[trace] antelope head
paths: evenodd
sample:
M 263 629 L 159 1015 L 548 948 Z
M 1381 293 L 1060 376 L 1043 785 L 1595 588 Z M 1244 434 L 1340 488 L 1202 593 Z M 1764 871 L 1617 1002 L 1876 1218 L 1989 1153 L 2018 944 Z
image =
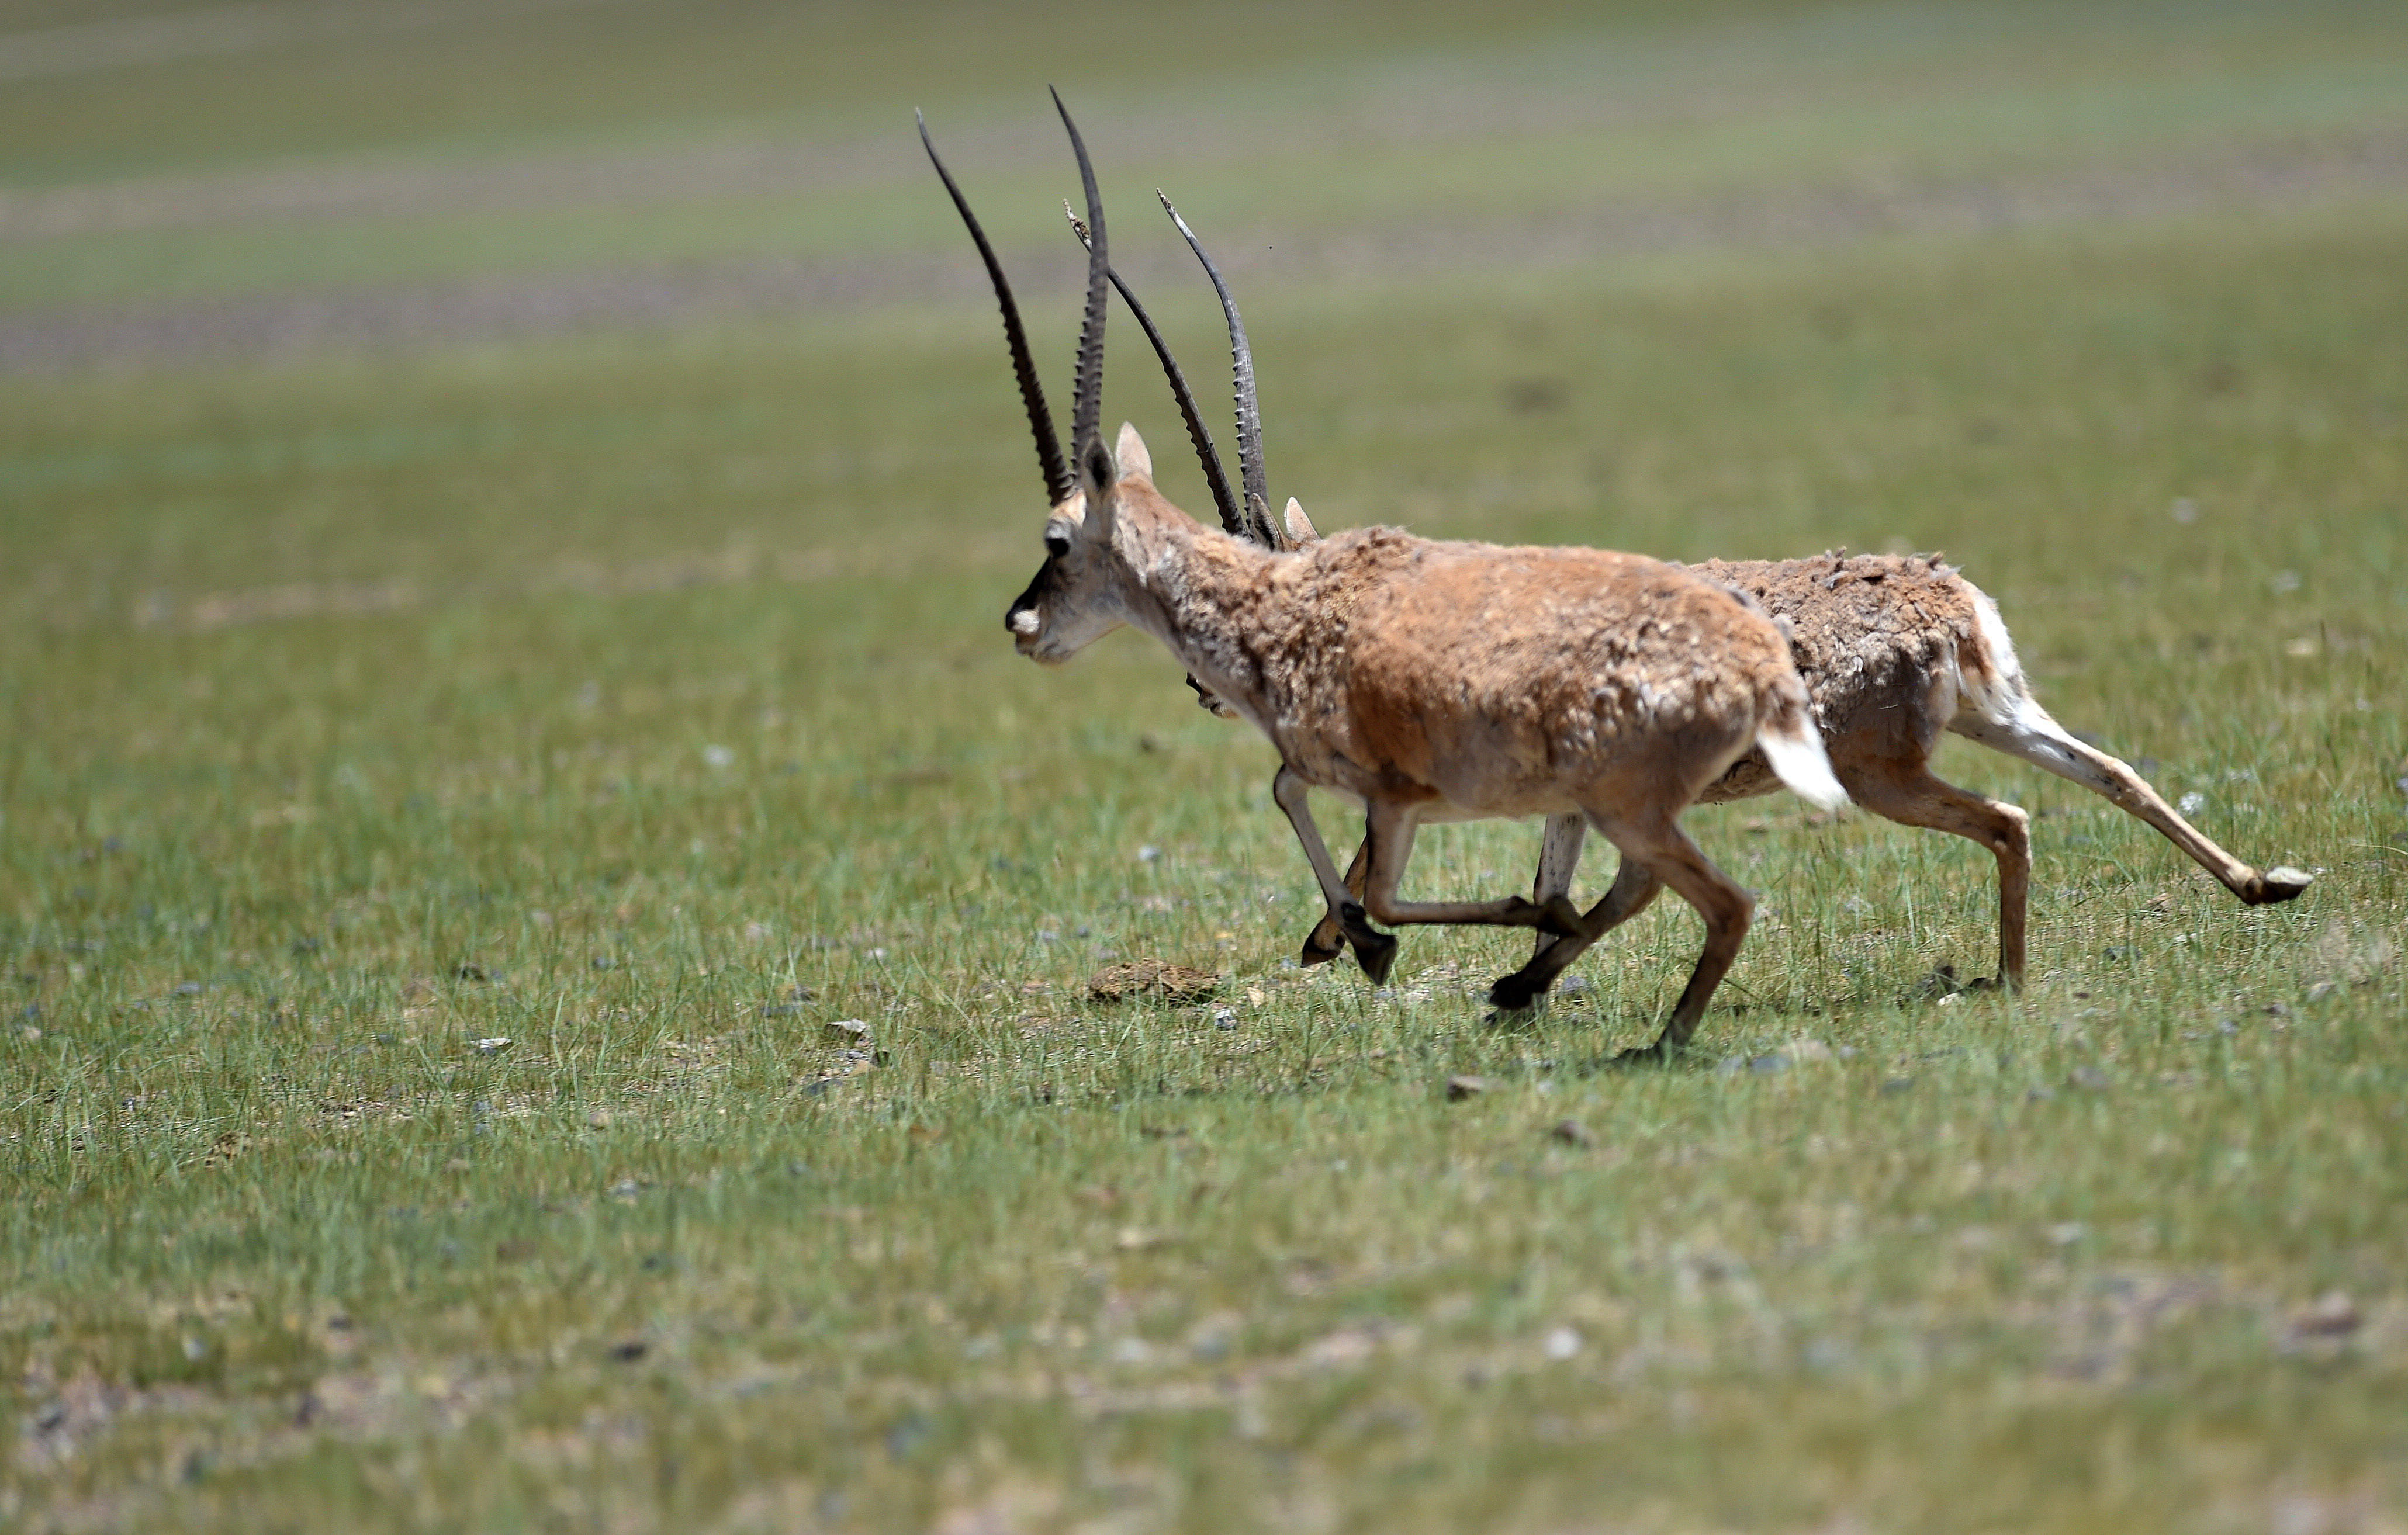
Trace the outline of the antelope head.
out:
M 1097 435 L 1079 456 L 1081 486 L 1069 500 L 1054 507 L 1045 523 L 1045 558 L 1032 580 L 1008 609 L 1007 625 L 1021 654 L 1044 664 L 1058 664 L 1130 620 L 1125 602 L 1125 563 L 1114 545 L 1117 504 L 1133 493 L 1153 494 L 1150 457 L 1135 428 L 1124 423 L 1116 448 L 1108 449 Z
M 996 253 L 960 189 L 935 150 L 923 116 L 918 122 L 924 147 L 979 250 L 999 305 L 1013 367 L 1035 441 L 1049 507 L 1044 534 L 1046 556 L 1035 576 L 1008 610 L 1006 623 L 1018 651 L 1042 662 L 1059 663 L 1125 621 L 1113 584 L 1102 575 L 1111 553 L 1110 490 L 1119 476 L 1115 456 L 1102 442 L 1099 426 L 1107 271 L 1100 198 L 1082 142 L 1057 93 L 1054 99 L 1078 155 L 1095 239 L 1075 377 L 1072 450 L 1081 466 L 1075 476 L 1055 433 L 1015 301 Z
M 1088 289 L 1077 367 L 1071 462 L 1066 462 L 1055 436 L 1012 294 L 988 240 L 920 123 L 924 146 L 976 243 L 997 297 L 1011 357 L 1036 442 L 1048 496 L 1044 562 L 1007 612 L 1007 627 L 1022 655 L 1056 665 L 1127 621 L 1122 562 L 1113 548 L 1114 501 L 1135 494 L 1155 496 L 1150 457 L 1134 429 L 1124 424 L 1116 446 L 1107 450 L 1099 428 L 1106 286 L 1117 288 L 1157 353 L 1203 470 L 1225 532 L 1265 547 L 1288 550 L 1319 538 L 1296 501 L 1288 501 L 1283 529 L 1269 519 L 1250 347 L 1235 305 L 1219 272 L 1166 196 L 1162 204 L 1197 255 L 1221 297 L 1231 337 L 1243 502 L 1232 488 L 1191 389 L 1150 316 L 1108 260 L 1099 194 L 1083 141 L 1057 94 L 1054 98 L 1079 163 L 1087 210 L 1085 221 L 1064 207 L 1089 257 Z M 1191 678 L 1202 704 L 1228 718 L 1237 713 Z
M 1077 157 L 1092 236 L 1089 241 L 1088 281 L 1075 375 L 1072 445 L 1077 482 L 1068 496 L 1055 496 L 1044 527 L 1045 559 L 1029 584 L 1009 607 L 1006 622 L 1019 652 L 1042 663 L 1059 664 L 1126 621 L 1113 547 L 1113 498 L 1122 474 L 1118 454 L 1106 448 L 1100 433 L 1101 380 L 1110 269 L 1100 196 L 1092 165 L 1078 130 L 1056 92 L 1054 100 Z M 1150 464 L 1133 429 L 1124 425 L 1122 439 L 1137 470 L 1150 483 Z

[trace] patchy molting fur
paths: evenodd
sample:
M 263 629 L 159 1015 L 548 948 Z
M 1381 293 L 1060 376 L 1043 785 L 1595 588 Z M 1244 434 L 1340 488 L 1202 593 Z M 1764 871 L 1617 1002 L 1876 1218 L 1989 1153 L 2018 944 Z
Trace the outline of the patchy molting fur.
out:
M 1095 443 L 1082 462 L 1082 492 L 1048 518 L 1046 562 L 1006 617 L 1018 647 L 1035 660 L 1060 661 L 1124 622 L 1154 633 L 1212 695 L 1265 732 L 1283 760 L 1274 795 L 1297 830 L 1340 930 L 1377 978 L 1392 961 L 1396 942 L 1361 920 L 1488 923 L 1539 928 L 1568 939 L 1491 989 L 1500 1005 L 1524 1005 L 1586 945 L 1588 920 L 1567 902 L 1408 903 L 1395 895 L 1416 826 L 1426 819 L 1581 815 L 1695 906 L 1708 922 L 1708 946 L 1656 1048 L 1683 1044 L 1743 939 L 1753 902 L 1677 830 L 1676 816 L 1760 738 L 1780 743 L 1770 765 L 1817 803 L 1843 801 L 1812 723 L 1811 703 L 1781 630 L 1746 596 L 1667 562 L 1607 551 L 1437 542 L 1378 527 L 1275 552 L 1201 526 L 1157 492 L 1142 441 L 1124 426 L 1116 457 Z M 1302 799 L 1305 785 L 1333 789 L 1366 805 L 1370 853 L 1359 907 L 1333 866 Z
M 1856 804 L 1902 824 L 1948 831 L 1988 847 L 2000 866 L 2000 980 L 2020 986 L 2027 967 L 2027 913 L 2030 860 L 2028 814 L 2018 806 L 1967 791 L 1938 778 L 1928 766 L 1943 732 L 1960 734 L 2091 789 L 2159 831 L 2248 904 L 2292 900 L 2312 883 L 2309 874 L 2288 866 L 2258 871 L 2202 835 L 2128 765 L 2071 735 L 2033 698 L 1994 600 L 1936 557 L 1833 554 L 1782 561 L 1703 561 L 1687 568 L 1758 603 L 1787 632 L 1833 770 Z M 1555 817 L 1548 824 L 1535 891 L 1538 900 L 1568 888 L 1585 829 L 1578 819 Z M 1721 803 L 1771 792 L 1781 785 L 1762 749 L 1746 753 L 1698 796 L 1701 803 Z M 1637 914 L 1655 895 L 1642 872 L 1626 868 L 1606 901 L 1618 922 Z
M 1706 562 L 1697 572 L 1772 615 L 1788 639 L 1812 698 L 1816 740 L 1801 744 L 1770 731 L 1699 793 L 1710 803 L 1749 797 L 1831 769 L 1857 803 L 1899 823 L 1949 831 L 1989 847 L 2000 864 L 2000 980 L 2019 985 L 2026 967 L 2025 922 L 2029 871 L 2028 818 L 2019 807 L 1957 789 L 1928 771 L 1942 732 L 1956 732 L 2082 784 L 2157 830 L 2248 904 L 2291 900 L 2310 885 L 2310 875 L 2287 866 L 2258 872 L 2201 835 L 2129 767 L 2066 732 L 2031 695 L 1994 603 L 1933 556 L 1858 556 L 1833 553 L 1804 561 Z M 1550 814 L 1532 894 L 1541 904 L 1568 893 L 1589 818 L 1575 810 Z M 1592 936 L 1644 908 L 1656 891 L 1650 874 L 1626 858 L 1612 888 L 1590 915 Z M 1230 328 L 1241 422 L 1255 414 L 1251 365 L 1233 299 L 1206 257 Z M 1549 612 L 1543 585 L 1530 613 L 1503 613 L 1473 635 L 1474 648 L 1532 615 L 1542 619 L 1530 632 L 1557 632 L 1570 616 Z M 1319 538 L 1298 503 L 1289 498 L 1283 528 L 1271 531 L 1286 548 L 1312 547 Z M 1482 719 L 1548 718 L 1553 699 L 1538 697 L 1522 707 L 1483 699 Z M 1340 923 L 1331 916 L 1305 941 L 1308 964 L 1337 955 Z M 1342 884 L 1356 893 L 1368 888 L 1373 838 L 1368 835 Z M 1233 718 L 1237 712 L 1192 672 L 1187 681 L 1206 708 Z M 1626 699 L 1616 716 L 1645 717 L 1653 703 Z M 1512 666 L 1480 665 L 1481 675 L 1512 675 Z M 1555 940 L 1542 929 L 1535 968 Z M 1250 479 L 1261 478 L 1258 452 Z
M 1574 809 L 1580 789 L 1608 775 L 1632 778 L 1632 795 L 1684 805 L 1752 746 L 1759 716 L 1796 707 L 1783 684 L 1795 675 L 1780 632 L 1752 603 L 1666 561 L 1586 548 L 1521 547 L 1427 540 L 1387 528 L 1352 529 L 1292 553 L 1273 552 L 1202 526 L 1159 495 L 1142 461 L 1115 485 L 1112 544 L 1129 577 L 1110 604 L 1113 617 L 1158 637 L 1221 703 L 1257 727 L 1307 781 L 1357 800 L 1400 794 L 1466 817 L 1526 816 Z M 1041 602 L 1048 626 L 1067 624 L 1082 647 L 1102 632 L 1086 615 L 1068 612 L 1070 580 L 1048 585 L 1042 574 L 1014 612 Z M 1023 650 L 1058 660 L 1061 647 L 1027 635 Z M 1083 522 L 1083 505 L 1057 513 Z
M 1990 600 L 1934 556 L 1833 555 L 1780 562 L 1705 561 L 1688 566 L 1699 575 L 1747 594 L 1787 629 L 1796 662 L 1813 698 L 1815 722 L 1834 758 L 1925 762 L 1964 700 L 2000 701 L 2027 695 L 2011 647 L 2000 661 L 1992 659 L 1984 644 L 1977 611 Z M 1703 801 L 1717 803 L 1773 791 L 1780 786 L 1760 751 L 1748 754 L 1704 792 Z

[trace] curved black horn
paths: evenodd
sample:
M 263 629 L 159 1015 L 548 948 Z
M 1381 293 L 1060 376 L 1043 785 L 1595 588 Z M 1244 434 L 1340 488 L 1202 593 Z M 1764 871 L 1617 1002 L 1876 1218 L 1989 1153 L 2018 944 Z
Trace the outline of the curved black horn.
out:
M 1100 444 L 1101 386 L 1109 264 L 1106 230 L 1096 181 L 1081 136 L 1057 92 L 1049 87 L 1072 145 L 1080 169 L 1091 234 L 1088 284 L 1077 362 L 1072 450 L 1082 461 L 1092 448 Z
M 989 275 L 999 304 L 1013 367 L 1035 439 L 1051 506 L 1067 501 L 1075 485 L 1047 408 L 1018 309 L 998 260 L 960 190 L 934 149 L 922 114 L 914 108 L 925 151 L 969 231 Z
M 1251 538 L 1254 536 L 1228 481 L 1225 468 L 1187 379 L 1143 306 L 1114 268 L 1109 272 L 1111 281 L 1131 311 L 1158 356 L 1206 477 L 1225 531 L 1237 537 Z M 1087 225 L 1073 213 L 1066 200 L 1064 207 L 1071 226 L 1084 247 L 1090 244 Z
M 1250 521 L 1255 522 L 1257 541 L 1275 547 L 1281 544 L 1269 519 L 1268 484 L 1261 442 L 1260 414 L 1251 349 L 1240 313 L 1226 283 L 1194 233 L 1165 194 L 1157 188 L 1157 196 L 1205 269 L 1217 292 L 1225 313 L 1232 350 L 1240 476 L 1247 500 Z

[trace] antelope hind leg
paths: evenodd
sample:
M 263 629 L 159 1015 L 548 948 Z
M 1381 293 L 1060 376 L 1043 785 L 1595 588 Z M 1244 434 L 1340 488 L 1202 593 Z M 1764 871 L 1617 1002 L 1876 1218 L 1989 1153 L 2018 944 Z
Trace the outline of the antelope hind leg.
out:
M 2281 903 L 2296 898 L 2314 883 L 2312 874 L 2286 865 L 2260 871 L 2239 860 L 2200 832 L 2171 806 L 2129 765 L 2074 738 L 2035 703 L 2028 700 L 2014 720 L 1998 721 L 1961 713 L 1948 727 L 1954 732 L 2091 789 L 2159 831 L 2248 905 Z
M 1489 994 L 1490 1004 L 1507 1012 L 1526 1009 L 1598 939 L 1645 909 L 1663 889 L 1662 881 L 1645 866 L 1625 855 L 1610 890 L 1581 918 L 1578 932 L 1545 945 L 1522 970 L 1493 982 Z
M 1713 864 L 1669 816 L 1643 821 L 1616 821 L 1593 813 L 1592 819 L 1619 847 L 1627 868 L 1635 863 L 1698 910 L 1707 928 L 1707 944 L 1660 1036 L 1647 1048 L 1625 1053 L 1627 1059 L 1660 1059 L 1685 1048 L 1713 995 L 1730 966 L 1751 925 L 1754 902 L 1748 893 Z
M 2025 979 L 2028 896 L 2031 865 L 2028 814 L 2019 807 L 1966 791 L 1931 775 L 1927 766 L 1898 761 L 1850 765 L 1842 781 L 1857 805 L 1902 825 L 1945 831 L 1966 838 L 1992 851 L 2000 868 L 2000 986 L 2020 990 Z

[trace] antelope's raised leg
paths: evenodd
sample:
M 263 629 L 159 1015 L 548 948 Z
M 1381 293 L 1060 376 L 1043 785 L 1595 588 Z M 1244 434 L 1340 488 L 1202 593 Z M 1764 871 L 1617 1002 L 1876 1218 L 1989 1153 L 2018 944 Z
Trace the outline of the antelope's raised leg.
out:
M 1286 816 L 1306 854 L 1323 891 L 1330 917 L 1336 921 L 1366 972 L 1376 984 L 1384 982 L 1394 963 L 1398 941 L 1369 927 L 1363 905 L 1357 903 L 1337 870 L 1309 809 L 1307 782 L 1292 769 L 1283 765 L 1272 785 L 1273 799 Z
M 1511 1012 L 1526 1008 L 1598 938 L 1645 909 L 1664 888 L 1661 881 L 1643 865 L 1625 856 L 1608 893 L 1581 917 L 1580 931 L 1541 949 L 1522 970 L 1493 983 L 1489 994 L 1490 1004 Z
M 1418 820 L 1414 805 L 1375 801 L 1367 811 L 1367 842 L 1369 851 L 1369 873 L 1365 888 L 1365 904 L 1373 918 L 1393 925 L 1484 925 L 1533 927 L 1565 935 L 1578 931 L 1581 914 L 1560 894 L 1545 905 L 1516 896 L 1487 902 L 1406 902 L 1397 893 L 1415 839 Z
M 1344 933 L 1335 913 L 1326 913 L 1308 935 L 1302 947 L 1299 963 L 1309 967 L 1337 959 L 1344 950 Z M 1361 901 L 1369 864 L 1370 841 L 1367 836 L 1358 846 L 1343 880 L 1346 888 L 1357 902 Z
M 2158 831 L 2247 904 L 2275 903 L 2296 898 L 2313 883 L 2313 876 L 2298 868 L 2280 866 L 2260 872 L 2231 855 L 2192 826 L 2128 764 L 2076 739 L 2034 704 L 2012 722 L 2002 723 L 1961 714 L 1948 729 L 2087 788 Z
M 1967 791 L 1936 777 L 1922 764 L 1895 761 L 1853 763 L 1840 773 L 1853 801 L 1869 811 L 1904 825 L 1946 831 L 1974 842 L 1994 852 L 2000 870 L 2000 983 L 2019 990 L 2025 980 L 2028 891 L 2031 866 L 2028 814 L 2019 807 Z

